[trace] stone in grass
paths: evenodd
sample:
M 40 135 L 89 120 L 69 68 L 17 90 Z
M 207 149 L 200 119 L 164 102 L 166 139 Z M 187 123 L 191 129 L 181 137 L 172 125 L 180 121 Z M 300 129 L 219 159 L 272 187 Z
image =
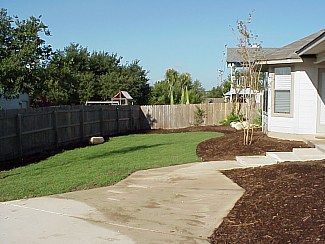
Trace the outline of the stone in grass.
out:
M 95 145 L 104 143 L 104 138 L 102 137 L 91 137 L 89 141 L 89 142 L 91 145 Z

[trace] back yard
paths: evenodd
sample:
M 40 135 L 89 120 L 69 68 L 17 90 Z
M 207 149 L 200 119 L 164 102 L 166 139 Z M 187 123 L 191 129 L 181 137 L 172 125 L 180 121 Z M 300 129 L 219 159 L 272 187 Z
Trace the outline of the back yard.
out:
M 38 163 L 6 171 L 0 171 L 0 201 L 41 196 L 97 187 L 111 185 L 125 178 L 132 173 L 139 170 L 195 162 L 199 160 L 195 152 L 198 143 L 214 137 L 221 136 L 221 133 L 211 132 L 195 132 L 193 133 L 159 134 L 143 134 L 114 137 L 104 144 L 71 150 L 58 154 Z
M 151 131 L 147 134 L 126 136 L 113 138 L 105 144 L 63 152 L 39 163 L 7 171 L 0 172 L 0 191 L 1 201 L 29 197 L 39 196 L 110 185 L 119 181 L 138 170 L 193 162 L 201 160 L 205 161 L 216 160 L 233 160 L 236 155 L 252 155 L 263 154 L 267 151 L 291 151 L 293 147 L 307 147 L 305 143 L 272 139 L 256 131 L 253 145 L 242 147 L 242 132 L 238 132 L 228 127 L 218 127 L 203 127 L 164 131 L 159 130 Z M 284 163 L 269 166 L 223 171 L 223 173 L 246 190 L 244 194 L 221 224 L 214 232 L 209 239 L 211 243 L 325 243 L 325 160 L 304 162 Z

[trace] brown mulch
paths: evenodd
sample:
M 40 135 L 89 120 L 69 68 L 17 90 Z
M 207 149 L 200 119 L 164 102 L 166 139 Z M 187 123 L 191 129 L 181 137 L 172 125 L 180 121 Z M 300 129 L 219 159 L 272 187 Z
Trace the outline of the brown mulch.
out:
M 225 126 L 221 126 L 221 130 L 224 134 L 224 136 L 210 139 L 199 144 L 197 148 L 197 155 L 204 161 L 232 160 L 234 160 L 236 156 L 264 155 L 266 151 L 271 151 L 285 152 L 292 151 L 292 148 L 308 147 L 308 145 L 303 142 L 292 141 L 286 140 L 281 140 L 273 138 L 268 137 L 259 130 L 256 130 L 253 135 L 253 140 L 251 145 L 243 146 L 243 131 L 237 131 L 228 126 L 228 130 L 226 130 Z
M 289 162 L 268 166 L 252 168 L 227 170 L 222 172 L 228 177 L 246 190 L 244 194 L 221 224 L 208 239 L 212 243 L 325 243 L 325 160 L 318 161 L 298 162 Z M 240 155 L 264 155 L 266 151 L 290 151 L 295 147 L 309 147 L 301 142 L 274 139 L 263 135 L 260 131 L 256 131 L 252 145 L 248 146 L 242 146 L 243 132 L 238 132 L 229 127 L 221 126 L 214 127 L 194 127 L 178 130 L 156 130 L 149 133 L 166 133 L 196 131 L 210 131 L 223 132 L 224 136 L 211 139 L 201 143 L 197 148 L 197 153 L 203 161 L 222 160 L 231 160 Z
M 290 162 L 256 168 L 236 169 L 222 172 L 247 191 L 244 194 L 221 224 L 210 237 L 210 243 L 325 243 L 325 160 L 320 161 L 298 162 Z

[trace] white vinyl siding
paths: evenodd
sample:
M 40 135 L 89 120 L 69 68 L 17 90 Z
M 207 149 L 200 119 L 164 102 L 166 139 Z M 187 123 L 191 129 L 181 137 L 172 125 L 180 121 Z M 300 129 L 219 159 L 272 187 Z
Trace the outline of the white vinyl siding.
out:
M 289 67 L 281 67 L 279 68 L 275 68 L 274 71 L 275 75 L 274 84 L 274 113 L 286 114 L 290 114 L 291 112 L 291 93 L 292 85 L 291 68 Z

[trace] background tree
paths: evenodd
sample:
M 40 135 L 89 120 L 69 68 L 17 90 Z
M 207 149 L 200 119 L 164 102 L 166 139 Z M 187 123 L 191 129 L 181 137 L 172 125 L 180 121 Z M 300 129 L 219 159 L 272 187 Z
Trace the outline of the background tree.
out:
M 212 98 L 223 98 L 225 93 L 228 93 L 226 92 L 230 91 L 231 85 L 231 79 L 230 74 L 227 79 L 222 82 L 221 84 L 216 87 L 214 87 L 209 91 L 207 93 L 207 97 Z
M 115 68 L 97 77 L 99 81 L 98 86 L 98 93 L 96 93 L 100 95 L 101 100 L 108 100 L 120 91 L 123 90 L 128 91 L 133 98 L 135 103 L 140 105 L 144 104 L 148 104 L 150 90 L 148 82 L 147 74 L 148 72 L 140 65 L 138 60 L 128 63 L 124 65 L 120 65 L 117 61 L 116 64 L 117 64 Z
M 204 98 L 205 94 L 205 91 L 201 84 L 199 80 L 195 80 L 189 88 L 189 95 L 190 103 L 193 104 L 197 104 L 202 102 Z
M 46 99 L 52 101 L 56 104 L 81 104 L 90 99 L 95 94 L 94 85 L 94 75 L 89 66 L 89 57 L 90 55 L 87 49 L 77 44 L 72 43 L 61 51 L 59 50 L 55 52 L 52 59 L 47 68 L 47 81 L 46 79 L 47 88 L 42 94 Z
M 125 90 L 129 92 L 133 98 L 137 105 L 138 104 L 142 105 L 144 104 L 148 104 L 149 100 L 150 90 L 148 82 L 149 80 L 147 77 L 148 72 L 142 68 L 139 63 L 140 62 L 139 60 L 135 60 L 129 64 L 123 66 L 122 69 L 121 80 L 120 85 L 121 83 L 121 89 L 119 90 Z
M 112 84 L 119 79 L 120 68 L 121 64 L 121 58 L 116 54 L 110 54 L 106 52 L 93 52 L 90 58 L 90 70 L 94 73 L 95 86 L 94 88 L 96 92 L 93 95 L 91 99 L 94 100 L 110 100 L 114 92 L 120 88 L 112 86 Z
M 40 20 L 41 16 L 39 18 L 31 17 L 25 20 L 19 20 L 17 16 L 13 17 L 7 15 L 7 10 L 2 8 L 0 10 L 0 78 L 1 82 L 0 85 L 1 93 L 7 97 L 11 97 L 21 93 L 27 93 L 31 96 L 37 97 L 44 88 L 43 81 L 45 74 L 45 68 L 50 58 L 52 49 L 50 45 L 46 45 L 44 40 L 40 37 L 41 33 L 49 37 L 50 33 L 48 27 Z
M 150 104 L 170 104 L 201 103 L 204 97 L 205 92 L 201 84 L 198 80 L 193 81 L 189 73 L 181 73 L 181 74 L 177 71 L 173 69 L 168 69 L 165 75 L 165 79 L 155 83 L 151 89 Z
M 168 83 L 164 80 L 163 80 L 155 83 L 151 88 L 150 94 L 150 98 L 149 103 L 152 105 L 161 105 L 170 104 L 170 95 L 169 97 L 170 92 L 170 88 Z
M 47 88 L 43 94 L 44 97 L 55 104 L 83 104 L 88 100 L 109 100 L 117 93 L 121 90 L 127 90 L 133 98 L 136 104 L 147 104 L 149 97 L 149 89 L 147 73 L 139 64 L 138 60 L 122 65 L 121 58 L 114 54 L 111 55 L 105 52 L 94 52 L 90 54 L 87 49 L 77 44 L 71 44 L 62 51 L 55 52 L 52 59 L 47 68 Z

